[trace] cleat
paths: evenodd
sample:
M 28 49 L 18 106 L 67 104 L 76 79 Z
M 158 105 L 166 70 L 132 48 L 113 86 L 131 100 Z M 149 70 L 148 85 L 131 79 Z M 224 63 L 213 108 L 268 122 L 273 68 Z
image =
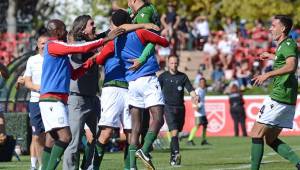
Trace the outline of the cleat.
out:
M 193 140 L 189 140 L 191 141 L 187 141 L 187 145 L 191 146 L 195 146 L 196 145 Z
M 142 150 L 143 149 L 139 149 L 138 151 L 137 149 L 135 156 L 136 154 L 136 157 L 140 159 L 144 164 L 146 166 L 147 170 L 155 170 L 155 167 L 154 167 L 150 158 L 150 157 L 145 154 Z
M 171 166 L 180 166 L 181 164 L 181 156 L 178 152 L 177 154 L 171 156 L 170 163 Z
M 201 143 L 201 145 L 212 145 L 206 141 L 208 140 L 203 140 Z

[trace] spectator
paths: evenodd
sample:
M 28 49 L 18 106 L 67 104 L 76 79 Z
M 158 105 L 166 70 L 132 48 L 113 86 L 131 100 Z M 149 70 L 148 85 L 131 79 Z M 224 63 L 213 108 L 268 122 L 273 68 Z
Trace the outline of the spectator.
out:
M 294 29 L 294 28 L 290 31 L 289 36 L 296 41 L 298 40 L 299 36 L 299 35 L 296 29 Z
M 217 64 L 215 68 L 212 73 L 211 77 L 213 82 L 212 85 L 214 90 L 220 92 L 222 92 L 224 88 L 225 73 L 224 72 L 220 64 Z
M 230 63 L 231 65 L 233 52 L 232 44 L 228 37 L 228 35 L 224 34 L 223 34 L 221 39 L 218 44 L 218 49 L 220 52 L 219 57 L 224 67 L 224 69 L 228 69 L 229 65 Z
M 240 21 L 239 30 L 239 35 L 237 36 L 241 36 L 240 37 L 245 39 L 248 38 L 248 33 L 246 27 L 245 28 L 246 20 L 245 19 L 241 19 Z
M 181 50 L 185 50 L 187 47 L 186 45 L 188 40 L 190 37 L 189 32 L 190 32 L 187 19 L 184 16 L 180 21 L 178 28 L 178 36 L 180 43 L 180 48 Z
M 264 49 L 268 47 L 268 34 L 267 30 L 263 27 L 263 24 L 261 20 L 256 20 L 255 23 L 256 26 L 253 28 L 252 33 L 252 38 L 254 42 L 253 45 L 254 43 L 254 48 L 264 48 Z
M 209 23 L 208 25 L 207 17 L 205 16 L 199 16 L 195 19 L 194 23 L 195 33 L 194 32 L 196 39 L 196 47 L 202 50 L 203 46 L 207 41 L 210 34 Z
M 233 19 L 229 17 L 227 17 L 225 23 L 224 27 L 223 27 L 225 32 L 228 37 L 228 38 L 230 41 L 236 39 L 237 37 L 237 26 L 235 22 L 236 21 L 231 20 Z
M 239 91 L 239 89 L 237 85 L 236 84 L 232 84 L 230 94 L 229 93 L 230 111 L 231 115 L 234 122 L 234 136 L 239 136 L 239 124 L 241 124 L 242 132 L 243 136 L 247 136 L 246 128 L 245 123 L 246 116 L 244 108 L 244 103 L 242 94 Z
M 165 69 L 166 63 L 166 61 L 169 55 L 170 57 L 171 53 L 171 49 L 168 45 L 168 47 L 156 46 L 157 50 L 157 58 L 159 62 L 160 68 L 161 69 Z M 167 37 L 167 33 L 166 32 L 162 32 L 161 35 L 161 36 L 166 37 Z
M 161 18 L 161 23 L 163 27 L 163 31 L 161 32 L 166 32 L 171 43 L 172 49 L 172 54 L 176 54 L 176 45 L 177 47 L 176 40 L 176 32 L 178 28 L 180 22 L 180 18 L 177 14 L 176 11 L 175 6 L 173 3 L 169 2 L 167 8 L 168 8 L 168 12 L 162 15 Z
M 243 90 L 246 88 L 244 87 L 251 88 L 252 88 L 251 81 L 251 74 L 250 69 L 248 63 L 248 61 L 247 60 L 243 60 L 237 68 L 237 77 L 239 84 L 241 90 Z
M 208 39 L 208 42 L 205 43 L 203 48 L 204 56 L 204 63 L 206 68 L 208 69 L 212 69 L 212 62 L 217 59 L 218 53 L 217 45 L 214 41 L 214 37 L 210 36 Z

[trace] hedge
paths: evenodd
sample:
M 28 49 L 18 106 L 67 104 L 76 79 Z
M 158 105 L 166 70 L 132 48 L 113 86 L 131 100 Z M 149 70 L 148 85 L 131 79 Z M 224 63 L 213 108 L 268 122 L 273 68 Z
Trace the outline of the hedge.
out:
M 6 134 L 13 135 L 17 141 L 17 145 L 20 145 L 22 150 L 23 155 L 25 153 L 29 153 L 29 148 L 31 140 L 31 126 L 30 128 L 28 113 L 16 112 L 7 112 L 9 113 L 4 113 L 4 115 L 6 123 Z

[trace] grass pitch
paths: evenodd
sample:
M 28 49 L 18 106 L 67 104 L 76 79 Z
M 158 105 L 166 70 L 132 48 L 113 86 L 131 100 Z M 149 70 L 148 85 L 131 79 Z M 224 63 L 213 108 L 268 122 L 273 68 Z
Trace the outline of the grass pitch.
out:
M 156 150 L 152 153 L 153 157 L 153 162 L 157 170 L 229 170 L 250 169 L 250 144 L 251 140 L 250 138 L 220 137 L 212 137 L 207 140 L 213 145 L 205 146 L 201 146 L 199 138 L 195 140 L 196 146 L 187 146 L 184 138 L 179 145 L 181 145 L 182 165 L 174 168 L 169 165 L 169 150 L 167 149 Z M 296 169 L 293 165 L 279 156 L 271 149 L 265 145 L 265 149 L 263 163 L 261 166 L 261 170 L 291 170 Z M 123 166 L 123 153 L 120 152 L 116 153 L 106 153 L 101 168 L 103 170 L 121 170 Z M 15 157 L 14 157 L 12 162 L 0 163 L 0 170 L 28 170 L 30 167 L 30 156 L 21 156 L 21 162 L 18 162 Z M 298 155 L 300 155 L 300 141 L 299 137 L 282 137 L 281 139 L 290 145 L 295 150 Z M 139 170 L 145 170 L 144 167 L 138 159 L 138 166 Z M 58 169 L 62 169 L 61 163 Z

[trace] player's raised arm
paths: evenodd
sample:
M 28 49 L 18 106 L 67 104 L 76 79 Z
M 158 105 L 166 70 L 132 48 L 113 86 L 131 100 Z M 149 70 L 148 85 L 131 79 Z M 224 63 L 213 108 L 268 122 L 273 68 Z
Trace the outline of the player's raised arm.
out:
M 150 23 L 143 23 L 139 24 L 124 24 L 118 27 L 121 28 L 122 28 L 126 30 L 126 32 L 134 31 L 135 30 L 140 29 L 144 29 L 151 30 L 160 31 L 160 27 L 157 26 L 157 25 Z
M 48 43 L 48 50 L 51 55 L 56 56 L 64 56 L 70 54 L 82 53 L 86 53 L 102 45 L 111 40 L 112 40 L 119 35 L 125 32 L 125 29 L 121 28 L 115 28 L 114 30 L 110 31 L 106 37 L 102 39 L 102 38 L 98 40 L 93 41 L 80 44 L 70 44 L 60 41 L 52 41 Z
M 102 65 L 104 64 L 106 59 L 113 55 L 114 55 L 114 41 L 111 41 L 107 43 L 100 52 L 96 54 L 92 57 L 87 60 L 83 65 L 83 67 L 88 68 L 88 69 L 92 67 L 93 64 Z
M 147 30 L 141 29 L 142 30 L 137 30 L 136 32 L 139 38 L 144 45 L 150 42 L 151 43 L 157 44 L 162 46 L 165 47 L 169 46 L 169 43 L 166 38 L 158 35 L 152 32 Z

